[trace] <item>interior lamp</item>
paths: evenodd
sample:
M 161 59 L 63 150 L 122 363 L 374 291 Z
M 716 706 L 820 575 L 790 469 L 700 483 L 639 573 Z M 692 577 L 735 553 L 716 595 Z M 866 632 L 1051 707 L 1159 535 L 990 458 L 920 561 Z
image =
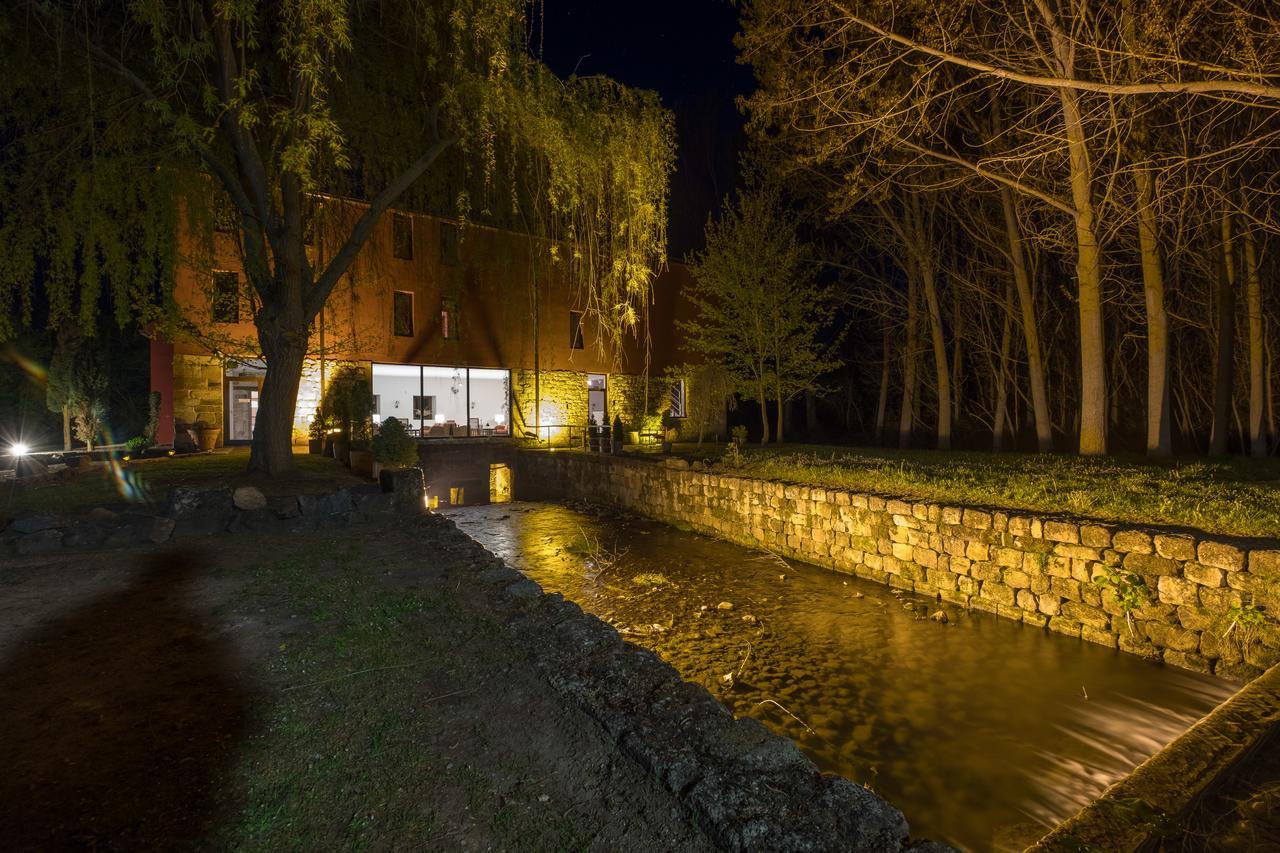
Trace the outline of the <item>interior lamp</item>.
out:
M 505 412 L 497 412 L 494 416 L 494 422 L 499 424 L 504 423 L 505 419 Z

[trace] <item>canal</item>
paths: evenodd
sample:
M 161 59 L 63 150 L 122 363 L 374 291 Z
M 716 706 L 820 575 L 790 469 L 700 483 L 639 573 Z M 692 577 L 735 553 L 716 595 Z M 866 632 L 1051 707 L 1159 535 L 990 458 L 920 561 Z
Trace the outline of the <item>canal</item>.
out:
M 1092 799 L 1230 695 L 1238 685 L 1154 663 L 1020 623 L 946 604 L 638 518 L 553 504 L 507 503 L 450 510 L 458 527 L 528 576 L 614 625 L 628 640 L 657 652 L 687 679 L 704 685 L 738 716 L 752 716 L 795 741 L 821 769 L 870 786 L 905 813 L 914 836 L 942 840 L 967 850 L 1018 850 Z

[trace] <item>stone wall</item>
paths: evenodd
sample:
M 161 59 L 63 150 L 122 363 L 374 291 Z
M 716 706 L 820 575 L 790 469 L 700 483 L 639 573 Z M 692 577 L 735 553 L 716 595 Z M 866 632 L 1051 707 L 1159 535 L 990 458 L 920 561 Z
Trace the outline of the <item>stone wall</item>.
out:
M 606 504 L 804 561 L 1191 669 L 1247 679 L 1280 660 L 1280 540 L 1232 540 L 1191 531 L 1128 526 L 975 507 L 950 506 L 747 478 L 691 467 L 684 460 L 523 451 L 517 457 L 516 492 L 517 499 L 577 499 Z M 1126 610 L 1119 596 L 1139 583 L 1146 589 L 1141 606 Z
M 224 407 L 223 372 L 222 360 L 215 356 L 176 355 L 173 364 L 173 406 L 175 429 L 179 435 L 198 421 L 203 421 L 212 427 L 222 428 L 224 423 L 223 411 Z
M 569 436 L 565 425 L 585 425 L 588 420 L 586 375 L 575 371 L 540 371 L 540 382 L 534 370 L 513 370 L 512 377 L 513 434 L 517 437 L 534 437 L 535 426 L 540 425 L 542 429 L 541 439 L 549 439 L 553 445 L 567 445 Z M 541 419 L 536 415 L 540 407 Z

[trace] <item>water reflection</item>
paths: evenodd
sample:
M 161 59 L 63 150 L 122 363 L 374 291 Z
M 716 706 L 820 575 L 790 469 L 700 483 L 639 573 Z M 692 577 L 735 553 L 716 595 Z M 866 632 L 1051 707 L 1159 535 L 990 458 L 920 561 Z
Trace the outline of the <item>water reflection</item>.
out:
M 505 504 L 452 511 L 460 528 L 550 590 L 562 592 L 718 695 L 735 714 L 753 716 L 796 741 L 821 768 L 870 785 L 906 813 L 914 834 L 976 850 L 1019 849 L 1089 801 L 1229 695 L 1235 685 L 1159 665 L 1006 620 L 922 599 L 880 586 L 639 519 L 586 512 L 549 504 Z M 948 615 L 945 623 L 931 617 L 939 608 Z

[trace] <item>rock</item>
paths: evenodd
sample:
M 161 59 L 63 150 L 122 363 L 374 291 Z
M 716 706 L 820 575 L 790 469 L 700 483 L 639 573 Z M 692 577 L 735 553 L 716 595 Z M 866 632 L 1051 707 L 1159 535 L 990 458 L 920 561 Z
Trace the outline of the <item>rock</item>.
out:
M 318 502 L 317 496 L 308 494 L 297 495 L 296 502 L 300 516 L 307 517 L 311 516 L 316 513 Z
M 395 495 L 391 493 L 376 492 L 357 495 L 356 507 L 359 512 L 367 514 L 380 514 L 392 512 L 395 508 Z
M 98 523 L 80 523 L 66 529 L 63 539 L 63 545 L 68 548 L 81 547 L 94 547 L 102 544 L 107 536 L 107 530 Z
M 512 584 L 504 589 L 504 594 L 508 597 L 514 599 L 527 601 L 536 599 L 542 595 L 542 589 L 538 583 L 528 579 L 523 579 Z
M 63 534 L 59 529 L 47 528 L 22 536 L 16 543 L 17 554 L 24 556 L 30 556 L 46 554 L 59 550 L 62 546 Z
M 394 504 L 397 513 L 409 515 L 426 513 L 425 488 L 425 481 L 422 468 L 415 468 L 383 470 L 380 474 L 380 481 L 382 489 L 395 495 Z
M 937 622 L 945 624 L 949 621 L 949 619 L 945 611 L 941 610 L 937 610 L 931 615 L 931 619 Z
M 319 496 L 317 500 L 316 513 L 322 516 L 346 515 L 353 509 L 352 497 L 349 491 L 344 488 L 330 494 Z
M 267 506 L 274 514 L 277 519 L 283 520 L 297 518 L 301 514 L 298 497 L 290 496 L 272 496 L 267 498 Z
M 173 533 L 174 537 L 208 535 L 221 532 L 225 529 L 234 511 L 231 488 L 224 486 L 176 486 L 170 492 L 165 515 L 177 522 Z
M 12 522 L 9 529 L 14 532 L 25 534 L 32 534 L 42 531 L 60 528 L 67 526 L 66 520 L 54 514 L 41 512 L 22 515 Z
M 681 470 L 690 468 L 690 464 L 688 460 L 680 457 L 669 457 L 663 460 L 664 467 L 675 469 L 681 469 Z
M 734 609 L 734 603 L 727 601 L 722 601 L 717 605 L 717 609 L 723 611 L 730 611 Z
M 160 544 L 166 542 L 171 536 L 176 525 L 176 522 L 172 518 L 156 517 L 153 521 L 148 539 L 154 544 Z
M 753 624 L 757 622 L 757 618 L 751 614 L 746 614 L 742 616 L 742 620 L 746 623 Z
M 118 513 L 107 508 L 103 507 L 96 507 L 87 514 L 87 520 L 103 525 L 113 525 L 118 519 Z
M 243 511 L 267 509 L 267 499 L 261 490 L 253 486 L 241 486 L 234 489 L 232 499 L 235 508 Z

